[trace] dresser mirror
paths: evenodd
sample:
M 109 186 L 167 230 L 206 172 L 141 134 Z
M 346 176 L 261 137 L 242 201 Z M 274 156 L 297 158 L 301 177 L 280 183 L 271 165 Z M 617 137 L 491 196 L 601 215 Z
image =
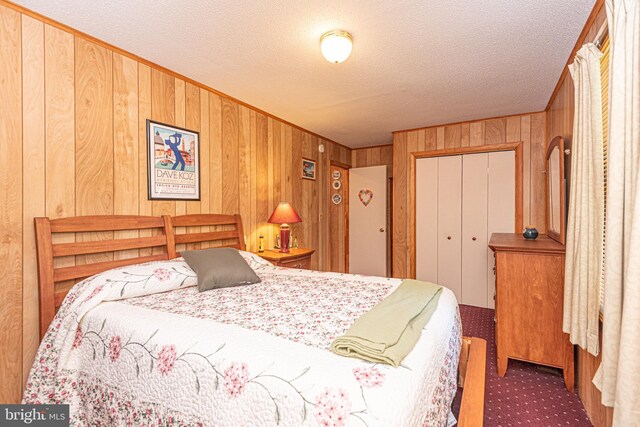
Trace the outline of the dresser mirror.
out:
M 565 199 L 565 179 L 564 156 L 564 141 L 563 137 L 557 136 L 550 142 L 546 155 L 545 171 L 546 181 L 546 202 L 545 223 L 548 236 L 562 244 L 565 244 L 565 235 L 566 219 L 565 208 L 566 204 Z

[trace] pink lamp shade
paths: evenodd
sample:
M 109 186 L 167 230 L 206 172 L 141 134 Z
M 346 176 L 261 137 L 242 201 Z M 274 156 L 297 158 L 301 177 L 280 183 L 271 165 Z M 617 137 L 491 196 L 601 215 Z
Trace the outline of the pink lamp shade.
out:
M 297 223 L 302 222 L 302 220 L 296 211 L 292 207 L 289 203 L 285 202 L 281 202 L 276 208 L 269 219 L 267 223 L 278 224 L 282 224 Z
M 288 202 L 281 202 L 276 208 L 267 222 L 274 224 L 280 224 L 280 253 L 289 253 L 289 248 L 290 230 L 287 224 L 303 222 L 302 220 L 295 210 L 291 206 Z

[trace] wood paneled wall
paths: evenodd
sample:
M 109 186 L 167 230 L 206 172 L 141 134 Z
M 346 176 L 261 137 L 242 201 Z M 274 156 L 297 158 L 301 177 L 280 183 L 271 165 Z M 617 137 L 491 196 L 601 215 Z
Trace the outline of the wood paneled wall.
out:
M 393 141 L 393 215 L 392 258 L 394 277 L 410 277 L 411 216 L 410 183 L 413 178 L 411 152 L 437 150 L 471 146 L 478 146 L 523 141 L 523 223 L 535 226 L 544 233 L 544 176 L 543 172 L 545 155 L 545 112 L 504 117 L 403 131 L 394 132 Z
M 0 115 L 0 135 L 4 150 L 0 158 L 0 263 L 3 267 L 3 279 L 0 285 L 0 403 L 18 402 L 38 344 L 38 300 L 33 222 L 35 216 L 58 217 L 99 214 L 138 214 L 151 215 L 195 213 L 240 213 L 243 218 L 248 249 L 256 249 L 258 233 L 264 233 L 270 247 L 277 229 L 265 223 L 276 204 L 283 200 L 290 201 L 305 221 L 292 227 L 301 246 L 316 248 L 311 265 L 322 270 L 328 267 L 329 219 L 325 213 L 329 200 L 328 164 L 332 160 L 349 165 L 351 161 L 351 150 L 145 61 L 7 3 L 0 2 Z M 201 176 L 201 202 L 147 201 L 146 122 L 148 118 L 200 131 L 202 163 Z M 302 156 L 317 160 L 317 181 L 300 179 Z M 79 258 L 60 261 L 71 265 L 85 261 Z M 325 153 L 319 153 L 319 144 L 325 144 Z M 74 235 L 62 239 L 75 240 Z
M 337 191 L 331 187 L 330 195 L 339 194 L 342 198 L 342 202 L 337 205 L 330 200 L 328 210 L 328 214 L 330 218 L 329 225 L 329 238 L 331 242 L 329 249 L 329 253 L 328 270 L 333 272 L 348 273 L 349 241 L 349 227 L 348 223 L 349 209 L 349 168 L 340 166 L 332 163 L 330 171 L 326 178 L 330 187 L 335 180 L 331 177 L 331 172 L 336 171 L 340 172 L 340 178 L 341 186 Z
M 546 110 L 547 124 L 547 134 L 550 140 L 555 136 L 563 136 L 566 142 L 571 142 L 573 131 L 574 101 L 574 83 L 566 66 L 550 99 Z M 593 42 L 598 31 L 601 26 L 606 20 L 606 11 L 604 5 L 604 0 L 597 0 L 592 13 L 587 21 L 582 33 L 576 43 L 576 47 L 568 60 L 567 64 L 572 63 L 575 56 L 575 52 L 584 44 L 588 42 Z
M 388 166 L 389 176 L 392 176 L 393 158 L 393 144 L 376 146 L 352 149 L 352 154 L 351 163 L 352 167 L 364 167 L 386 165 Z
M 576 390 L 591 421 L 594 427 L 609 427 L 613 426 L 613 408 L 605 407 L 601 402 L 601 393 L 595 386 L 592 381 L 595 374 L 601 362 L 601 353 L 596 357 L 577 346 L 577 352 L 576 375 Z M 602 345 L 602 340 L 600 337 L 600 345 Z M 602 333 L 602 327 L 600 327 L 600 333 Z
M 567 72 L 560 77 L 557 88 L 554 92 L 549 102 L 546 112 L 547 125 L 546 130 L 549 142 L 556 136 L 562 136 L 565 140 L 565 146 L 570 149 L 572 143 L 574 111 L 574 83 L 569 73 Z M 594 8 L 594 12 L 588 20 L 583 33 L 576 44 L 578 49 L 585 43 L 593 41 L 600 27 L 606 20 L 606 12 L 603 6 L 603 1 L 598 1 Z M 570 185 L 570 180 L 571 166 L 570 157 L 566 157 L 565 168 L 568 181 L 566 185 Z M 573 62 L 576 53 L 572 53 L 569 63 Z
M 600 363 L 601 357 L 595 357 L 577 346 L 577 365 L 576 388 L 591 421 L 595 427 L 607 427 L 612 425 L 612 409 L 601 404 L 601 394 L 593 384 L 592 380 Z M 569 73 L 565 72 L 560 78 L 557 88 L 550 100 L 546 113 L 548 140 L 557 135 L 563 136 L 568 147 L 571 147 L 573 132 L 574 106 L 574 83 Z M 583 31 L 576 44 L 576 48 L 567 62 L 572 63 L 576 52 L 584 43 L 593 42 L 599 29 L 606 20 L 606 12 L 603 0 L 597 0 L 592 13 L 587 22 Z M 568 182 L 570 182 L 570 157 L 565 168 L 567 174 Z
M 0 287 L 0 403 L 18 403 L 22 384 L 22 364 L 20 348 L 22 341 L 22 279 L 24 264 L 22 253 L 23 229 L 23 210 L 28 212 L 29 208 L 23 209 L 23 187 L 29 195 L 32 190 L 23 183 L 23 173 L 29 174 L 30 165 L 23 169 L 23 149 L 31 150 L 31 146 L 24 147 L 20 142 L 23 138 L 22 119 L 23 107 L 30 110 L 35 106 L 31 97 L 24 103 L 22 97 L 22 59 L 21 24 L 19 15 L 0 13 L 0 135 L 2 146 L 2 154 L 0 158 L 0 264 L 4 273 Z M 32 136 L 27 129 L 26 136 Z M 26 76 L 26 82 L 31 76 Z

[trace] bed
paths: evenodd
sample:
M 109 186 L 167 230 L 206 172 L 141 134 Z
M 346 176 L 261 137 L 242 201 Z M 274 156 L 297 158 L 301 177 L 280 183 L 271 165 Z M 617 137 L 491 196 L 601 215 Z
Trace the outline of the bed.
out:
M 458 425 L 482 425 L 484 382 L 484 344 L 480 339 L 463 339 L 455 296 L 445 288 L 435 312 L 414 349 L 398 368 L 337 356 L 329 350 L 332 339 L 346 331 L 355 319 L 390 294 L 401 280 L 276 267 L 245 250 L 241 216 L 202 214 L 172 217 L 130 216 L 101 216 L 35 220 L 38 257 L 41 344 L 25 389 L 23 403 L 69 403 L 73 425 L 272 425 L 377 426 L 452 425 L 451 405 L 459 382 L 465 385 Z M 212 246 L 237 248 L 262 281 L 257 284 L 197 293 L 195 274 L 182 259 L 178 250 Z M 126 230 L 134 230 L 134 236 L 117 239 Z M 73 256 L 76 265 L 59 267 Z M 53 243 L 59 233 L 67 243 Z M 69 243 L 70 232 L 82 237 Z

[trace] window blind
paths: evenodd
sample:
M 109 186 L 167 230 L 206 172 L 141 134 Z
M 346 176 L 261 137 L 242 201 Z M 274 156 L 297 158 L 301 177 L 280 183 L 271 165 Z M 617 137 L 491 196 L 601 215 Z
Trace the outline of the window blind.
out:
M 600 48 L 603 54 L 601 61 L 601 80 L 602 102 L 603 146 L 604 183 L 604 196 L 606 201 L 607 194 L 608 144 L 608 118 L 609 96 L 609 62 L 610 40 L 608 36 Z M 602 265 L 602 274 L 600 280 L 600 312 L 603 313 L 604 299 L 604 265 Z M 606 221 L 606 202 L 605 204 L 604 211 L 603 234 L 603 253 L 602 262 L 604 263 L 605 249 Z

